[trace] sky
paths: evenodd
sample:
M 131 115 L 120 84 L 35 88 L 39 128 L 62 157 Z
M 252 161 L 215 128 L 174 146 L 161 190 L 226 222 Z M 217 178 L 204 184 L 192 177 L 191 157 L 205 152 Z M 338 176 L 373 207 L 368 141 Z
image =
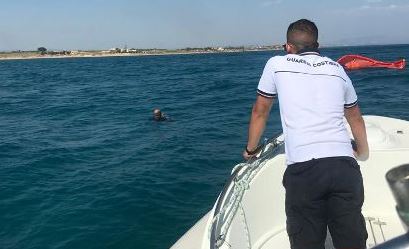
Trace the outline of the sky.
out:
M 305 17 L 315 22 L 319 29 L 319 43 L 326 46 L 349 45 L 395 44 L 409 44 L 409 34 L 407 26 L 409 22 L 409 0 L 237 0 L 0 0 L 0 51 L 25 50 L 35 50 L 41 46 L 55 50 L 78 50 L 107 49 L 115 47 L 142 48 L 164 48 L 169 49 L 191 47 L 205 47 L 262 45 L 281 44 L 285 42 L 285 35 L 288 25 L 292 22 Z

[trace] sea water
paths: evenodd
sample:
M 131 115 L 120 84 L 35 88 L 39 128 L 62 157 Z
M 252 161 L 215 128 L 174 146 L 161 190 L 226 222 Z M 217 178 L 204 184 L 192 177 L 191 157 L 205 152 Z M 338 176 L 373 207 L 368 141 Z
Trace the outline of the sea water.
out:
M 211 208 L 233 166 L 242 161 L 241 154 L 246 143 L 248 123 L 252 104 L 255 100 L 257 83 L 267 60 L 283 51 L 128 57 L 51 59 L 4 61 L 0 63 L 0 249 L 113 248 L 123 249 L 130 248 L 168 248 Z M 409 70 L 367 69 L 349 73 L 357 92 L 363 114 L 380 115 L 409 120 Z M 409 45 L 324 48 L 322 54 L 336 59 L 346 54 L 361 54 L 381 60 L 392 61 L 402 57 L 409 58 Z M 281 132 L 277 102 L 273 107 L 264 137 L 269 137 Z M 151 118 L 153 108 L 159 108 L 171 118 L 170 122 L 154 122 Z

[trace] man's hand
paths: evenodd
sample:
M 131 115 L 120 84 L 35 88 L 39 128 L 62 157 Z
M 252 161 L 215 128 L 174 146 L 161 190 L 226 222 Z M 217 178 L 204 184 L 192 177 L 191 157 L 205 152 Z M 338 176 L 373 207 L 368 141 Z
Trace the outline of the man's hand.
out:
M 255 103 L 253 106 L 251 118 L 249 126 L 248 141 L 247 146 L 247 150 L 252 149 L 256 149 L 260 139 L 265 127 L 273 101 L 273 99 L 258 95 Z M 249 154 L 248 151 L 244 151 L 243 154 L 244 159 L 247 160 L 255 156 L 258 153 L 251 153 L 252 155 Z
M 368 159 L 369 155 L 369 151 L 366 132 L 364 120 L 363 119 L 359 108 L 357 104 L 356 106 L 349 108 L 345 109 L 344 112 L 346 118 L 351 128 L 351 129 L 354 139 L 356 145 L 356 149 L 354 149 L 354 155 L 358 161 L 359 160 L 364 161 Z
M 256 156 L 257 155 L 249 155 L 245 149 L 243 152 L 243 157 L 246 161 Z
M 253 150 L 249 151 L 247 147 L 245 149 L 243 152 L 243 156 L 245 160 L 248 160 L 252 158 L 257 156 L 260 152 L 262 148 L 263 147 L 259 146 L 257 147 Z

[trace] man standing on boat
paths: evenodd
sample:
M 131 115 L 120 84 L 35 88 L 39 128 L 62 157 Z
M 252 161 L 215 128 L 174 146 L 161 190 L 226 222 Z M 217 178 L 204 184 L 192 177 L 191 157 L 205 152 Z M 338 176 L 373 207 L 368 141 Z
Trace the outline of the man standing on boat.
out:
M 366 249 L 367 232 L 361 210 L 364 199 L 363 181 L 356 159 L 364 160 L 368 158 L 369 152 L 364 122 L 357 103 L 357 96 L 351 81 L 341 66 L 329 58 L 320 55 L 318 48 L 318 29 L 314 23 L 304 18 L 291 24 L 287 31 L 287 42 L 283 46 L 288 55 L 272 57 L 266 64 L 258 86 L 256 102 L 253 107 L 249 128 L 248 142 L 243 155 L 246 160 L 256 155 L 256 149 L 265 127 L 273 101 L 277 96 L 280 103 L 280 113 L 285 142 L 287 168 L 283 178 L 283 184 L 286 190 L 286 201 L 287 229 L 292 249 L 324 249 L 327 229 L 329 229 L 334 245 L 338 249 Z M 353 150 L 344 121 L 344 116 L 350 125 L 357 149 Z

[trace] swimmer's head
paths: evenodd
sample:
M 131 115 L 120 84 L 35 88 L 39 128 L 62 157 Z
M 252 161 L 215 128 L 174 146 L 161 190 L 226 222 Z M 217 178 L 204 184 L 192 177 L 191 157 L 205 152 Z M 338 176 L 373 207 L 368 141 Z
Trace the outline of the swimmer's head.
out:
M 159 121 L 163 118 L 162 113 L 160 109 L 154 109 L 153 112 L 153 119 L 157 121 Z

